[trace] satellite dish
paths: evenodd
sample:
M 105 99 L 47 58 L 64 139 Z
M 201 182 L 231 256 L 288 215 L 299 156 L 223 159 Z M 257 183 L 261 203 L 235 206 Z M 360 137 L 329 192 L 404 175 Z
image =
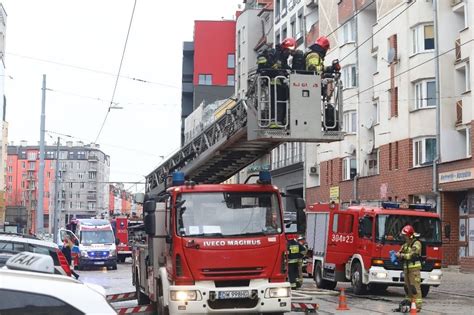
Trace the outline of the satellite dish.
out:
M 365 127 L 370 130 L 373 126 L 374 125 L 374 121 L 373 117 L 370 117 L 365 124 Z
M 395 49 L 392 47 L 390 47 L 388 51 L 387 59 L 388 63 L 392 63 L 394 61 L 396 52 L 395 53 Z
M 367 144 L 365 150 L 368 155 L 372 154 L 374 147 L 374 143 L 371 139 Z
M 346 148 L 345 153 L 353 155 L 352 154 L 355 152 L 356 148 L 353 144 L 349 143 L 346 146 Z

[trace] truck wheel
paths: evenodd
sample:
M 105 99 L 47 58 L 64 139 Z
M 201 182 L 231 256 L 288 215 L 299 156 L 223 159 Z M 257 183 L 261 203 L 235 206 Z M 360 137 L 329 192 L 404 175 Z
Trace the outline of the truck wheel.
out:
M 430 288 L 430 286 L 421 285 L 421 289 L 422 295 L 423 298 L 427 296 L 429 292 Z
M 147 295 L 143 294 L 140 289 L 138 281 L 138 274 L 136 274 L 135 288 L 136 288 L 137 304 L 140 305 L 146 305 L 150 303 L 150 301 Z
M 322 266 L 321 262 L 317 262 L 314 268 L 314 272 L 313 273 L 315 282 L 317 287 L 323 289 L 332 290 L 336 287 L 337 283 L 337 282 L 326 280 L 322 278 Z
M 375 283 L 370 283 L 368 286 L 369 291 L 374 294 L 381 294 L 385 293 L 388 287 L 388 285 L 387 284 Z
M 367 285 L 363 284 L 362 280 L 363 276 L 362 271 L 362 267 L 360 263 L 359 262 L 355 262 L 352 266 L 351 271 L 351 283 L 353 290 L 356 295 L 361 295 L 366 293 L 367 291 Z
M 158 295 L 157 299 L 158 309 L 158 314 L 163 315 L 169 315 L 169 310 L 167 306 L 165 306 L 164 300 L 164 296 L 162 286 L 160 282 L 158 289 Z

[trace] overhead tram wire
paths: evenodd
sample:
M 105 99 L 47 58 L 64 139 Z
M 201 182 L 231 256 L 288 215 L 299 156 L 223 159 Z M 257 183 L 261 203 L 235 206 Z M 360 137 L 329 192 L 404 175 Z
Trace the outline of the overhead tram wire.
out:
M 121 59 L 118 71 L 115 82 L 114 88 L 109 106 L 106 114 L 102 124 L 94 142 L 96 144 L 98 140 L 104 127 L 108 117 L 113 105 L 115 96 L 122 67 L 128 41 L 131 28 L 135 11 L 137 0 L 135 0 L 131 15 L 128 29 L 125 41 Z
M 392 19 L 382 26 L 375 32 L 360 44 L 358 45 L 351 51 L 341 59 L 338 61 L 342 62 L 344 60 L 353 53 L 357 51 L 359 48 L 370 40 L 378 33 L 386 27 L 402 14 L 408 10 L 415 2 L 416 4 L 416 0 L 413 0 L 410 4 L 395 16 Z
M 79 70 L 84 71 L 116 77 L 116 73 L 114 73 L 85 67 L 64 63 L 59 62 L 52 60 L 45 59 L 13 53 L 5 53 L 8 55 L 40 62 L 52 64 Z M 177 89 L 181 89 L 181 87 L 169 84 L 158 82 L 151 81 L 139 78 L 123 75 L 119 77 L 126 79 L 143 83 L 157 85 L 169 88 Z
M 456 49 L 456 47 L 449 49 L 435 56 L 420 63 L 401 72 L 393 76 L 393 78 L 395 78 L 407 73 L 412 70 L 417 68 L 442 56 Z M 344 99 L 344 101 L 348 100 L 361 94 L 371 90 L 376 87 L 390 81 L 392 79 L 390 78 L 384 80 L 365 89 L 361 91 L 357 94 L 355 94 Z M 459 47 L 461 47 L 474 41 L 474 39 L 471 39 L 461 44 Z

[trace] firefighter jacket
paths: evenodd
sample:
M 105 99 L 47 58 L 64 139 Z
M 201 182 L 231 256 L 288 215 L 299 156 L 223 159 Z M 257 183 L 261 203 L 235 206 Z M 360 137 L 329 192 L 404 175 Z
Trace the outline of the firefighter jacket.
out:
M 291 65 L 292 70 L 297 70 L 295 71 L 301 70 L 299 71 L 304 71 L 306 67 L 305 62 L 305 56 L 302 50 L 297 50 L 293 53 L 292 62 L 292 67 Z
M 288 241 L 288 263 L 297 263 L 306 255 L 307 249 L 307 248 L 294 239 Z
M 309 50 L 305 55 L 306 70 L 309 71 L 314 71 L 320 74 L 323 72 L 324 68 L 324 64 L 325 50 L 320 46 L 316 44 L 313 44 L 313 45 L 309 47 Z
M 406 269 L 410 269 L 417 268 L 421 269 L 421 264 L 422 246 L 421 241 L 413 237 L 403 244 L 399 252 L 400 256 L 399 258 L 402 262 L 402 266 Z
M 276 55 L 275 49 L 271 48 L 268 48 L 259 54 L 257 58 L 257 66 L 258 70 L 265 69 L 271 69 L 273 66 L 275 62 L 275 53 Z

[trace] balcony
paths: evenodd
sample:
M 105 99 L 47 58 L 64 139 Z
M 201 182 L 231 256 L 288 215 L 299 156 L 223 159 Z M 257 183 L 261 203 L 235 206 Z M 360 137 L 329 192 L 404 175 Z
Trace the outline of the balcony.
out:
M 451 6 L 453 7 L 463 2 L 463 0 L 451 0 Z
M 88 160 L 90 162 L 98 162 L 99 160 L 99 158 L 97 156 L 93 155 L 89 155 Z
M 460 38 L 459 38 L 455 40 L 455 61 L 457 62 L 461 61 L 461 42 Z
M 456 120 L 455 125 L 458 126 L 462 124 L 463 120 L 463 107 L 462 100 L 460 100 L 456 102 Z
M 97 199 L 97 195 L 87 195 L 87 200 L 96 200 Z

